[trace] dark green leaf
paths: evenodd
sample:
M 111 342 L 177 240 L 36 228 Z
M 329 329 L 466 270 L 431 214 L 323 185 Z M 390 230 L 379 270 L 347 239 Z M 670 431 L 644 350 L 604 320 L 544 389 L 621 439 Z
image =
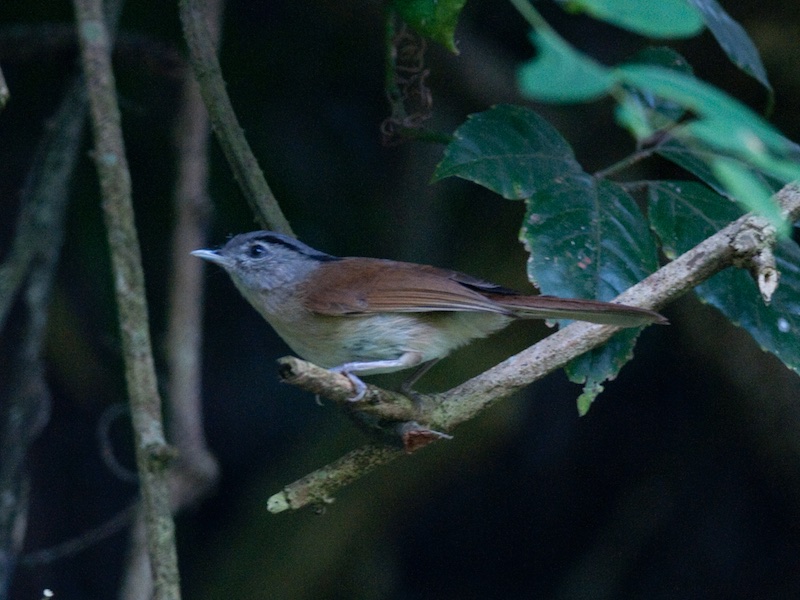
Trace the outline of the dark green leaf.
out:
M 546 294 L 559 296 L 609 300 L 657 269 L 656 248 L 645 221 L 632 198 L 616 183 L 596 180 L 586 173 L 571 175 L 534 194 L 527 202 L 527 211 L 521 237 L 530 253 L 528 268 L 529 278 Z M 621 331 L 602 348 L 585 354 L 566 366 L 570 380 L 587 384 L 580 405 L 586 405 L 601 388 L 601 382 L 614 376 L 630 357 L 639 329 Z
M 587 174 L 581 173 L 568 176 L 535 193 L 526 201 L 527 209 L 521 237 L 531 255 L 528 266 L 529 277 L 544 293 L 559 296 L 609 300 L 657 269 L 656 249 L 645 220 L 632 197 L 618 184 L 608 181 L 598 181 Z
M 760 82 L 768 90 L 772 90 L 763 64 L 757 49 L 750 38 L 740 24 L 731 18 L 716 0 L 690 0 L 700 11 L 707 26 L 725 52 L 733 63 Z
M 689 37 L 697 34 L 703 29 L 704 23 L 699 11 L 686 0 L 562 0 L 568 10 L 585 12 L 596 18 L 645 36 L 663 38 Z
M 705 232 L 707 237 L 741 216 L 744 212 L 728 199 L 716 193 L 701 183 L 686 181 L 659 181 L 648 183 L 649 208 L 648 213 L 651 225 L 661 241 L 663 251 L 668 258 L 673 259 L 696 244 L 693 240 L 701 241 L 697 237 L 699 231 Z M 697 203 L 697 211 L 691 208 Z
M 459 15 L 467 0 L 393 0 L 392 5 L 401 17 L 415 30 L 420 34 L 439 42 L 451 51 L 458 54 L 454 37 Z
M 792 240 L 786 239 L 778 242 L 774 252 L 780 276 L 780 282 L 769 306 L 764 304 L 755 284 L 749 274 L 741 269 L 729 268 L 711 278 L 696 288 L 697 295 L 704 301 L 716 307 L 734 323 L 750 333 L 763 349 L 774 354 L 791 369 L 800 374 L 800 257 L 800 247 Z M 674 257 L 688 250 L 737 218 L 742 214 L 741 209 L 733 203 L 722 198 L 704 186 L 690 182 L 654 182 L 649 185 L 650 207 L 649 212 L 652 226 L 661 239 L 667 256 Z
M 518 76 L 521 93 L 530 98 L 547 102 L 576 102 L 596 99 L 604 95 L 610 88 L 614 82 L 609 70 L 589 57 L 577 51 L 554 32 L 544 27 L 531 32 L 530 38 L 537 50 L 537 55 L 519 69 Z
M 633 348 L 640 332 L 640 329 L 624 329 L 617 333 L 605 344 L 601 347 L 587 352 L 570 362 L 565 369 L 571 382 L 583 384 L 583 390 L 577 401 L 579 415 L 585 415 L 595 399 L 603 390 L 602 382 L 614 379 L 623 366 L 633 358 Z
M 675 138 L 670 138 L 658 145 L 657 153 L 681 167 L 701 180 L 718 193 L 727 196 L 728 192 L 713 173 L 710 165 L 716 154 L 700 148 L 694 148 Z M 761 183 L 767 187 L 773 193 L 778 191 L 783 186 L 784 181 L 768 176 L 739 160 L 742 168 L 750 168 L 752 174 L 760 179 Z M 728 160 L 737 160 L 732 157 Z
M 481 113 L 473 114 L 454 134 L 454 139 L 446 148 L 443 159 L 437 167 L 432 179 L 437 180 L 450 176 L 456 176 L 475 182 L 488 188 L 508 199 L 520 199 L 528 197 L 557 178 L 569 173 L 583 172 L 568 143 L 548 122 L 530 109 L 516 106 L 500 105 Z

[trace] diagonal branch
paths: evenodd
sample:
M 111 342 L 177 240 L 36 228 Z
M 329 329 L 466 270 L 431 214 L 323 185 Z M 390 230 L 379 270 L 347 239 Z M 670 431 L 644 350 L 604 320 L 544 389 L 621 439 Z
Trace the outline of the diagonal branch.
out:
M 417 420 L 434 428 L 447 431 L 473 418 L 498 401 L 511 395 L 571 361 L 578 356 L 604 343 L 617 331 L 617 327 L 575 322 L 481 374 L 444 393 L 420 397 L 417 408 L 397 407 L 392 401 L 396 394 L 368 385 L 367 409 L 379 418 Z M 616 298 L 620 303 L 654 309 L 666 305 L 723 269 L 758 254 L 770 227 L 763 218 L 748 214 L 686 252 Z M 402 450 L 388 445 L 368 445 L 351 452 L 334 462 L 287 486 L 268 500 L 268 510 L 275 512 L 328 502 L 335 491 L 377 467 L 403 455 Z M 342 404 L 351 393 L 345 377 L 324 370 L 306 369 L 303 360 L 287 371 L 288 360 L 282 359 L 281 375 L 287 380 L 315 393 L 330 389 L 332 399 Z M 776 196 L 790 223 L 800 219 L 800 185 L 795 183 L 785 186 Z

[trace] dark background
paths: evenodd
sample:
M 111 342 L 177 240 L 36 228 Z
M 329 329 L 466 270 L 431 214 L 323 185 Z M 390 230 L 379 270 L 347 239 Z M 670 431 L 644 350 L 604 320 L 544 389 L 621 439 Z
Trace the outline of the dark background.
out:
M 182 582 L 186 598 L 649 598 L 796 598 L 800 581 L 800 380 L 712 309 L 687 296 L 665 310 L 674 325 L 644 331 L 633 360 L 605 390 L 586 417 L 578 419 L 575 401 L 581 389 L 556 373 L 455 432 L 457 437 L 381 469 L 343 491 L 321 516 L 309 510 L 275 516 L 266 511 L 266 499 L 281 487 L 366 441 L 335 408 L 277 382 L 274 360 L 288 350 L 219 271 L 209 270 L 204 360 L 205 418 L 209 444 L 221 463 L 222 478 L 212 496 L 177 516 Z M 459 269 L 525 290 L 525 254 L 516 238 L 524 208 L 463 181 L 428 182 L 444 147 L 418 142 L 387 148 L 380 144 L 379 125 L 389 112 L 383 88 L 382 8 L 375 2 L 236 1 L 227 2 L 221 57 L 228 88 L 243 128 L 286 214 L 301 239 L 325 252 L 421 261 Z M 32 489 L 26 552 L 47 548 L 103 523 L 130 503 L 137 489 L 113 475 L 101 460 L 96 434 L 101 416 L 125 398 L 111 281 L 95 176 L 87 139 L 76 177 L 49 324 L 46 359 L 53 398 L 51 418 L 29 456 Z M 180 88 L 176 55 L 184 54 L 175 2 L 128 2 L 120 29 L 140 41 L 116 54 L 115 63 L 159 372 L 164 375 L 163 348 L 175 164 L 172 140 Z M 76 48 L 30 26 L 47 22 L 69 23 L 73 15 L 66 1 L 0 4 L 0 60 L 13 97 L 0 116 L 0 252 L 6 252 L 17 214 L 19 192 L 38 140 L 76 67 Z M 449 133 L 470 114 L 500 102 L 521 102 L 513 87 L 515 65 L 531 55 L 524 22 L 507 3 L 469 1 L 457 33 L 458 58 L 432 44 L 426 52 L 435 109 L 429 127 Z M 778 96 L 773 122 L 792 139 L 800 139 L 797 97 L 800 90 L 800 9 L 790 2 L 725 2 L 756 41 Z M 112 598 L 118 591 L 127 548 L 127 530 L 65 559 L 18 567 L 12 598 L 39 598 L 46 587 L 60 600 Z M 564 134 L 589 172 L 610 164 L 632 151 L 632 140 L 615 126 L 609 102 L 563 107 L 535 106 Z M 530 344 L 549 331 L 539 323 L 521 325 L 458 353 L 424 379 L 421 389 L 446 389 Z M 541 9 L 570 41 L 608 63 L 623 60 L 646 41 L 542 3 Z M 708 33 L 677 45 L 701 75 L 759 110 L 767 104 L 764 89 L 734 69 Z M 217 145 L 213 145 L 211 189 L 214 205 L 212 244 L 255 226 Z M 123 418 L 110 429 L 120 460 L 132 465 L 129 427 Z M 676 176 L 666 164 L 652 162 L 629 176 Z M 7 43 L 18 26 L 30 27 L 25 43 Z

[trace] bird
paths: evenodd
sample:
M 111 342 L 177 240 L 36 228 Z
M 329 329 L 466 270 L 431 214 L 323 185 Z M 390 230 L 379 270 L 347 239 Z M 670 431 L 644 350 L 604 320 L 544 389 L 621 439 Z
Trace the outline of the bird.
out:
M 629 328 L 668 322 L 662 315 L 648 309 L 601 301 L 526 294 L 456 271 L 428 265 L 365 257 L 338 257 L 317 250 L 292 237 L 266 230 L 237 234 L 219 249 L 198 249 L 190 254 L 223 268 L 241 294 L 299 357 L 347 377 L 354 387 L 353 402 L 363 399 L 368 388 L 359 376 L 416 369 L 401 387 L 406 392 L 431 366 L 457 348 L 502 329 L 516 319 L 572 319 Z

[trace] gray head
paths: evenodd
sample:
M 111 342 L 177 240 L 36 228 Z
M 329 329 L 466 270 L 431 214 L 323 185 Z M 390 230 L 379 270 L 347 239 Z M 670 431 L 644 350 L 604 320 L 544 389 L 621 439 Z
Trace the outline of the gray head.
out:
M 236 285 L 249 291 L 269 289 L 292 282 L 303 277 L 321 263 L 340 259 L 316 250 L 289 236 L 265 230 L 235 235 L 219 250 L 195 250 L 191 254 L 218 265 L 227 271 Z

